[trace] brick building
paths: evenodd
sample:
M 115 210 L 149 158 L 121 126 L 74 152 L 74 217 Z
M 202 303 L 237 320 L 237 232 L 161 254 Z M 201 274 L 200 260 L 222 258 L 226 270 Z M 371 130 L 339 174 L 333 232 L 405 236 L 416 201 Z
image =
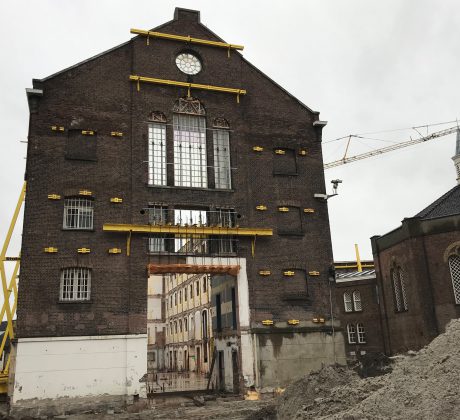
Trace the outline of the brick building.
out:
M 384 235 L 371 238 L 381 299 L 380 312 L 382 319 L 382 330 L 384 341 L 384 350 L 388 355 L 423 347 L 444 330 L 448 322 L 452 319 L 460 317 L 460 185 L 457 185 L 426 208 L 413 217 L 404 219 L 400 227 Z
M 339 316 L 344 332 L 347 358 L 353 358 L 362 356 L 368 353 L 383 353 L 383 344 L 380 313 L 380 301 L 373 261 L 363 261 L 358 263 L 346 261 L 341 261 L 335 263 L 336 271 L 336 277 L 335 294 Z
M 319 113 L 311 110 L 242 57 L 239 45 L 227 44 L 200 22 L 199 11 L 176 9 L 174 19 L 150 31 L 131 31 L 137 35 L 125 43 L 46 78 L 33 80 L 33 88 L 27 90 L 30 112 L 29 135 L 26 175 L 27 189 L 23 237 L 21 279 L 18 306 L 18 335 L 13 402 L 35 398 L 79 397 L 87 395 L 135 395 L 143 392 L 140 380 L 147 370 L 147 279 L 149 274 L 227 274 L 235 277 L 238 317 L 235 346 L 239 377 L 230 379 L 246 386 L 281 385 L 325 363 L 344 359 L 342 336 L 332 334 L 329 271 L 332 259 L 327 202 L 313 198 L 315 193 L 325 193 L 321 140 L 323 122 L 319 120 Z M 319 325 L 312 321 L 319 316 L 325 322 Z

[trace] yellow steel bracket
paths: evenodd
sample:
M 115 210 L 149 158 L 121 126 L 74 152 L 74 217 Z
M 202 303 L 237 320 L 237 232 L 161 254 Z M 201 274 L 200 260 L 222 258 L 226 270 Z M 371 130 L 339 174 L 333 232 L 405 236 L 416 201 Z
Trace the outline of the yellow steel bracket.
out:
M 228 93 L 235 94 L 237 99 L 237 103 L 241 102 L 240 101 L 240 95 L 244 95 L 247 94 L 247 91 L 243 89 L 231 88 L 219 86 L 199 84 L 186 82 L 163 79 L 147 77 L 136 75 L 130 75 L 129 78 L 132 81 L 136 82 L 137 86 L 137 91 L 140 91 L 140 82 L 147 83 L 165 85 L 175 86 L 187 88 L 187 93 L 189 97 L 190 93 L 190 89 L 196 89 Z
M 127 241 L 126 254 L 129 258 L 130 255 L 131 249 L 131 242 L 132 230 L 129 230 L 127 237 Z
M 2 320 L 6 312 L 7 326 L 1 345 L 0 343 L 0 354 L 3 353 L 7 337 L 14 338 L 13 319 L 16 310 L 17 302 L 17 287 L 16 280 L 19 269 L 20 262 L 20 258 L 17 258 L 9 284 L 7 286 L 6 274 L 4 262 L 8 260 L 6 255 L 15 226 L 25 197 L 26 189 L 26 182 L 24 182 L 8 231 L 0 255 L 0 273 L 4 300 L 0 314 L 0 320 Z M 4 377 L 8 375 L 9 361 L 9 356 L 3 371 L 0 373 L 0 377 Z M 10 301 L 11 293 L 14 293 L 14 303 L 12 308 L 10 305 Z

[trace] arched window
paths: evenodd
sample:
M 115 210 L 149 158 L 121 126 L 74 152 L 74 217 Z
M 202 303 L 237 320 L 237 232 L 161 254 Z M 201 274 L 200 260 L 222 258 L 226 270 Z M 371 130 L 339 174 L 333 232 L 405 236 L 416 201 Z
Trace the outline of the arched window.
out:
M 184 319 L 184 331 L 187 332 L 188 332 L 188 320 L 186 316 Z
M 207 279 L 208 279 L 206 275 L 203 278 L 203 288 L 202 286 L 203 293 L 206 293 L 207 289 Z
M 404 277 L 404 273 L 401 267 L 395 267 L 390 270 L 390 274 L 392 281 L 394 295 L 395 311 L 399 312 L 408 311 L 408 305 L 406 291 L 406 287 Z
M 207 312 L 205 309 L 202 313 L 202 335 L 205 340 L 208 336 L 208 325 Z
M 353 291 L 353 299 L 354 311 L 362 311 L 362 307 L 361 296 L 359 291 Z
M 206 121 L 204 117 L 205 111 L 199 100 L 191 98 L 180 98 L 174 106 L 173 124 L 174 138 L 174 185 L 178 186 L 207 188 L 207 161 L 206 138 Z
M 177 321 L 174 321 L 174 329 L 176 335 L 178 331 Z
M 179 333 L 182 333 L 182 320 L 179 320 Z
M 179 304 L 183 303 L 182 302 L 182 290 L 180 290 L 179 293 Z
M 365 331 L 364 327 L 362 323 L 358 323 L 357 326 L 357 331 L 358 343 L 362 343 L 360 344 L 366 343 L 365 335 Z
M 352 300 L 351 293 L 349 292 L 345 292 L 343 295 L 344 302 L 344 306 L 345 312 L 352 312 L 353 310 Z
M 213 140 L 214 162 L 215 188 L 220 189 L 231 189 L 231 174 L 230 155 L 229 132 L 229 122 L 223 118 L 215 118 L 213 125 Z
M 451 276 L 452 283 L 455 302 L 456 304 L 460 304 L 460 257 L 457 255 L 451 255 L 448 260 Z
M 351 344 L 357 343 L 356 342 L 356 333 L 355 326 L 352 324 L 347 324 L 348 343 Z

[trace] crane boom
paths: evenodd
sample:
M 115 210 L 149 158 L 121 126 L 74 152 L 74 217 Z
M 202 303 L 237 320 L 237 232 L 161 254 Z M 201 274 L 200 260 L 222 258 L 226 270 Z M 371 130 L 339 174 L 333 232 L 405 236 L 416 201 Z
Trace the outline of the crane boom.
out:
M 347 157 L 331 162 L 324 164 L 324 170 L 328 169 L 345 164 L 353 162 L 389 152 L 424 142 L 447 135 L 454 133 L 460 130 L 459 126 L 456 126 L 436 132 L 435 132 L 427 136 L 399 143 L 389 146 L 353 156 Z

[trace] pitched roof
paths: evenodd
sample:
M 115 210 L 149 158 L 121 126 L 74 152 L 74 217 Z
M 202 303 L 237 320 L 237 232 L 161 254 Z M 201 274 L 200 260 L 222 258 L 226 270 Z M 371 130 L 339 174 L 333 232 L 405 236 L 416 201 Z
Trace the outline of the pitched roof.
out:
M 419 217 L 423 219 L 431 219 L 459 214 L 460 214 L 460 185 L 457 185 L 449 191 L 435 201 L 423 210 L 413 217 Z

